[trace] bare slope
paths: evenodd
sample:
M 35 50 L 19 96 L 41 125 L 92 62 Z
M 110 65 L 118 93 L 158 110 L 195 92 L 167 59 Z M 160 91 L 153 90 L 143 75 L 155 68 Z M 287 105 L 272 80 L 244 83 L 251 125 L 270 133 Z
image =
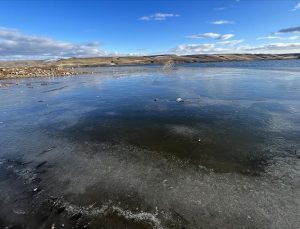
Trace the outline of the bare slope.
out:
M 168 64 L 192 63 L 213 62 L 236 61 L 268 60 L 275 60 L 298 59 L 300 58 L 300 54 L 224 54 L 213 54 L 209 55 L 188 55 L 184 56 L 170 55 L 137 56 L 125 56 L 103 57 L 77 58 L 62 59 L 53 61 L 44 61 L 40 60 L 32 61 L 14 61 L 0 62 L 0 79 L 20 78 L 44 76 L 53 76 L 72 75 L 78 73 L 78 71 L 73 71 L 72 68 L 80 67 L 99 66 L 119 66 L 132 65 L 155 64 L 163 65 Z
M 60 60 L 56 62 L 64 66 L 80 67 L 89 66 L 99 66 L 122 65 L 149 64 L 164 64 L 170 61 L 177 63 L 217 62 L 230 61 L 240 61 L 263 60 L 286 59 L 296 59 L 300 58 L 300 54 L 282 54 L 278 55 L 266 54 L 228 54 L 220 55 L 214 54 L 212 55 L 188 55 L 184 56 L 170 55 L 141 56 L 130 56 L 108 57 L 82 58 L 73 58 Z

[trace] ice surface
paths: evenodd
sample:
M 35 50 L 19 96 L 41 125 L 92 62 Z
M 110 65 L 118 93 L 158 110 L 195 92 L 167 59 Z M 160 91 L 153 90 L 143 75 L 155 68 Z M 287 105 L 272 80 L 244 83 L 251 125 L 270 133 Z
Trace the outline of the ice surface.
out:
M 196 64 L 177 66 L 166 74 L 157 66 L 97 68 L 92 70 L 97 74 L 62 78 L 15 80 L 5 82 L 6 87 L 0 87 L 0 207 L 0 226 L 23 225 L 34 228 L 52 226 L 70 228 L 75 225 L 87 225 L 91 228 L 291 228 L 299 228 L 300 198 L 300 88 L 299 61 L 270 61 L 262 62 L 220 64 L 214 67 Z M 180 96 L 185 103 L 175 102 Z

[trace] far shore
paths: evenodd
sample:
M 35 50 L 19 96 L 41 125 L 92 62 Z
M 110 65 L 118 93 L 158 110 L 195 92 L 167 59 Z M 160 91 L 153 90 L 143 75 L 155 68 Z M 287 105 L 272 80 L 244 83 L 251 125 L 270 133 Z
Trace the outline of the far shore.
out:
M 265 60 L 285 60 L 300 59 L 300 54 L 221 54 L 216 54 L 206 55 L 187 55 L 183 56 L 171 55 L 136 56 L 123 56 L 101 57 L 79 58 L 71 58 L 52 61 L 37 60 L 35 61 L 14 61 L 0 62 L 0 79 L 31 78 L 36 77 L 67 76 L 80 74 L 80 72 L 75 70 L 75 68 L 89 67 L 112 66 L 144 65 L 151 64 L 155 64 L 168 66 L 172 66 L 173 64 L 192 63 L 222 62 L 233 61 L 242 61 Z

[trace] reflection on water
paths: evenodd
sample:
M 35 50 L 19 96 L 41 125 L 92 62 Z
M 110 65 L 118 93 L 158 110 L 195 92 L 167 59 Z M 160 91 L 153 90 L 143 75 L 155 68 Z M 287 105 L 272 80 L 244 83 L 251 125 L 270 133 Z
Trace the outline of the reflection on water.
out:
M 3 81 L 0 88 L 0 119 L 1 193 L 0 204 L 9 206 L 0 212 L 0 226 L 16 225 L 34 227 L 67 227 L 116 228 L 213 228 L 242 228 L 245 224 L 249 228 L 297 228 L 300 224 L 298 217 L 300 205 L 299 169 L 300 147 L 298 141 L 300 134 L 300 86 L 299 61 L 261 61 L 180 65 L 166 72 L 158 66 L 141 66 L 98 68 L 88 69 L 95 74 L 76 77 Z M 177 102 L 176 98 L 182 98 L 184 102 Z

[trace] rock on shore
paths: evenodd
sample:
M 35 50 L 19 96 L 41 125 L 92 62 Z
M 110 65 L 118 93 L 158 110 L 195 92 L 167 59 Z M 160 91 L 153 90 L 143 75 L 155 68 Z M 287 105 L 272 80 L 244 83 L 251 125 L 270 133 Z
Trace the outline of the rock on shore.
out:
M 65 69 L 60 67 L 53 67 L 45 66 L 47 67 L 41 66 L 38 66 L 34 67 L 4 67 L 0 68 L 0 79 L 22 78 L 36 77 L 43 76 L 66 76 L 76 74 L 74 71 Z

